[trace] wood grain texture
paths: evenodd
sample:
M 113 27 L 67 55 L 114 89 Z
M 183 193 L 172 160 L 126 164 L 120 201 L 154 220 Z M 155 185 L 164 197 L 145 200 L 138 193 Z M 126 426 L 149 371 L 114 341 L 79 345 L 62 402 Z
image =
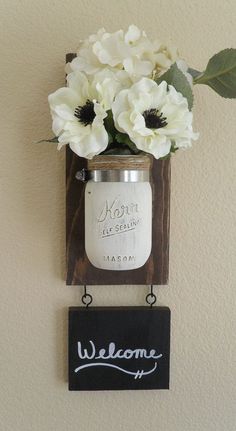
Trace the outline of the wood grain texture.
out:
M 147 285 L 151 284 L 160 285 L 164 285 L 168 283 L 169 266 L 169 225 L 170 203 L 170 160 L 153 160 L 151 175 L 151 180 L 153 196 L 152 248 L 151 254 L 145 265 L 138 269 L 125 271 L 116 271 L 102 270 L 94 267 L 89 261 L 85 252 L 84 224 L 84 198 L 85 184 L 79 181 L 75 178 L 76 172 L 87 167 L 87 160 L 79 157 L 75 154 L 67 146 L 66 153 L 66 233 L 67 255 L 67 285 L 123 285 L 127 284 L 134 285 Z M 67 54 L 66 61 L 70 61 L 76 56 L 73 54 Z

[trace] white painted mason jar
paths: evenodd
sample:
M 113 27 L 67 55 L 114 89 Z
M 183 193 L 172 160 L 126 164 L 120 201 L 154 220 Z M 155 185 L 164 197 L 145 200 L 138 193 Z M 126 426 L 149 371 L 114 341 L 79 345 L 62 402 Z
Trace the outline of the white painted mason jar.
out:
M 87 256 L 92 265 L 98 268 L 108 270 L 132 270 L 143 266 L 150 256 L 152 243 L 152 193 L 149 178 L 150 167 L 152 159 L 148 156 L 97 156 L 88 162 L 87 181 L 85 192 L 85 248 Z

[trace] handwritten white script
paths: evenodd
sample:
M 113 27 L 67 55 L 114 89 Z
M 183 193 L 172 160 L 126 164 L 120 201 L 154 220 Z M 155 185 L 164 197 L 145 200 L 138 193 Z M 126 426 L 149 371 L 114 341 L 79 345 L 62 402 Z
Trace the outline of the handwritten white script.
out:
M 160 359 L 164 355 L 158 354 L 155 349 L 148 350 L 143 348 L 129 349 L 131 348 L 123 349 L 117 349 L 115 342 L 110 342 L 107 349 L 103 348 L 97 350 L 94 343 L 91 339 L 89 342 L 89 348 L 84 348 L 79 340 L 77 344 L 77 349 L 78 357 L 82 360 L 108 360 L 121 359 L 128 360 L 133 359 L 156 360 Z M 157 362 L 155 361 L 154 365 L 151 369 L 147 371 L 141 370 L 131 371 L 119 366 L 109 362 L 95 362 L 87 363 L 78 367 L 74 371 L 76 373 L 86 368 L 99 366 L 114 368 L 124 373 L 132 375 L 135 379 L 139 378 L 140 379 L 144 376 L 152 373 L 156 370 L 157 366 Z

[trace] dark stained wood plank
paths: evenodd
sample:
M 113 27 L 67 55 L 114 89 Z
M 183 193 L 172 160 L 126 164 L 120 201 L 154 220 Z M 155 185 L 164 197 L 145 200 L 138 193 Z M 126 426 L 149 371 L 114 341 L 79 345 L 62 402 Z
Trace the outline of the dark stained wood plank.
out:
M 85 252 L 84 223 L 84 198 L 85 184 L 74 178 L 77 171 L 87 167 L 87 160 L 79 157 L 75 154 L 67 146 L 66 153 L 66 233 L 67 255 L 67 285 L 122 285 L 126 284 L 135 285 L 147 285 L 151 284 L 160 285 L 164 285 L 168 283 L 169 266 L 169 225 L 170 203 L 170 160 L 154 160 L 152 168 L 151 179 L 153 195 L 153 213 L 152 236 L 152 251 L 148 260 L 144 266 L 135 270 L 123 271 L 116 271 L 102 270 L 94 267 L 89 261 Z M 66 61 L 71 61 L 75 56 L 75 54 L 67 54 Z

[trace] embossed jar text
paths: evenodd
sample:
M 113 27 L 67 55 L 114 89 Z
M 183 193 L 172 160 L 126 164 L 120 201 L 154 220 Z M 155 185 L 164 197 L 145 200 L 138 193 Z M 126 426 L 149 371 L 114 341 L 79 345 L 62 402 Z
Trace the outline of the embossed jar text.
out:
M 131 270 L 143 266 L 149 257 L 151 250 L 152 212 L 152 194 L 149 179 L 149 172 L 151 160 L 148 156 L 98 156 L 88 163 L 88 180 L 85 191 L 85 247 L 88 259 L 95 267 L 108 270 Z

